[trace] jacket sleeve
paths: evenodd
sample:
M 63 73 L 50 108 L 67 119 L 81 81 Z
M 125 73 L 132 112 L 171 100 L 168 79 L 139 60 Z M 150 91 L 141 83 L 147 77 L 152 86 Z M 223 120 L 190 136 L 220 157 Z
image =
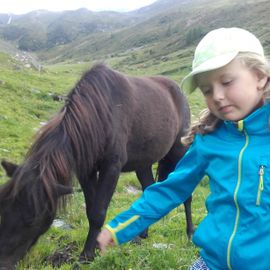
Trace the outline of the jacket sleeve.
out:
M 207 160 L 201 157 L 196 136 L 195 140 L 185 155 L 178 163 L 174 171 L 170 173 L 167 179 L 162 182 L 158 182 L 145 189 L 141 197 L 133 203 L 129 209 L 119 214 L 105 226 L 112 234 L 116 244 L 121 244 L 130 240 L 131 240 L 149 226 L 157 221 L 167 214 L 173 209 L 185 201 L 190 196 L 197 185 L 204 175 Z

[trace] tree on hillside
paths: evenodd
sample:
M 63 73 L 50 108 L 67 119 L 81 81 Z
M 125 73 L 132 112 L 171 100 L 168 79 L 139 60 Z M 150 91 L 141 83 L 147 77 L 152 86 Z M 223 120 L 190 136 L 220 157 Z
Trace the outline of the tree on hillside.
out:
M 202 28 L 204 27 L 199 26 L 197 27 L 192 28 L 189 30 L 188 31 L 186 35 L 186 46 L 191 45 L 195 43 L 200 39 L 202 38 L 202 37 L 205 33 L 204 29 Z

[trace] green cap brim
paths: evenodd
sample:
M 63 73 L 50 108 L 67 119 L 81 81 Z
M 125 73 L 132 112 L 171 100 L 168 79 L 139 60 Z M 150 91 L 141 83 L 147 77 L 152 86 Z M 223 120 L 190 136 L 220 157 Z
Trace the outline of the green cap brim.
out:
M 213 58 L 209 59 L 209 60 L 204 62 L 200 65 L 193 69 L 188 75 L 184 77 L 181 83 L 181 89 L 183 89 L 189 93 L 191 93 L 198 87 L 194 79 L 194 76 L 201 73 L 211 71 L 222 67 L 226 65 L 232 61 L 236 56 L 238 54 L 238 50 L 237 52 L 232 52 Z

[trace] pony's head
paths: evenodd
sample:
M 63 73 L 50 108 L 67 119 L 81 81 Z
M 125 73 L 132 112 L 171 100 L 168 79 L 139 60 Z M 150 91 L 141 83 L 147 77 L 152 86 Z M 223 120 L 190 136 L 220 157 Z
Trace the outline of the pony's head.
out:
M 57 184 L 52 189 L 51 197 L 50 199 L 42 181 L 39 181 L 39 175 L 34 169 L 28 170 L 23 166 L 18 166 L 3 160 L 1 163 L 7 174 L 11 179 L 6 183 L 0 187 L 0 269 L 5 270 L 14 269 L 17 262 L 25 256 L 28 250 L 32 247 L 39 237 L 41 235 L 48 230 L 53 221 L 55 214 L 55 206 L 53 200 L 57 203 L 58 198 L 64 195 L 72 192 L 72 188 Z

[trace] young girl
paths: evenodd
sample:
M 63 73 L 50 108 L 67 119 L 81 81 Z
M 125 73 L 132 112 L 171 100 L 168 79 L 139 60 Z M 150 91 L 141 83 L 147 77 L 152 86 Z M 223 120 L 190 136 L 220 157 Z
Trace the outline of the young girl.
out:
M 206 201 L 208 213 L 196 230 L 192 240 L 200 249 L 200 257 L 189 269 L 208 269 L 215 270 L 226 269 L 249 270 L 268 270 L 270 263 L 270 136 L 269 126 L 270 106 L 268 102 L 270 85 L 269 81 L 270 73 L 270 66 L 266 59 L 260 42 L 254 35 L 244 29 L 236 28 L 220 28 L 210 32 L 201 40 L 196 49 L 193 62 L 192 72 L 185 77 L 181 86 L 188 91 L 192 91 L 198 88 L 202 91 L 208 108 L 204 113 L 198 124 L 193 127 L 187 137 L 183 141 L 191 146 L 184 157 L 180 160 L 175 169 L 164 182 L 157 183 L 147 188 L 139 199 L 133 203 L 130 209 L 120 214 L 107 224 L 100 234 L 97 239 L 100 249 L 104 252 L 109 245 L 124 243 L 132 239 L 149 226 L 161 218 L 188 198 L 205 174 L 209 177 L 210 193 Z

